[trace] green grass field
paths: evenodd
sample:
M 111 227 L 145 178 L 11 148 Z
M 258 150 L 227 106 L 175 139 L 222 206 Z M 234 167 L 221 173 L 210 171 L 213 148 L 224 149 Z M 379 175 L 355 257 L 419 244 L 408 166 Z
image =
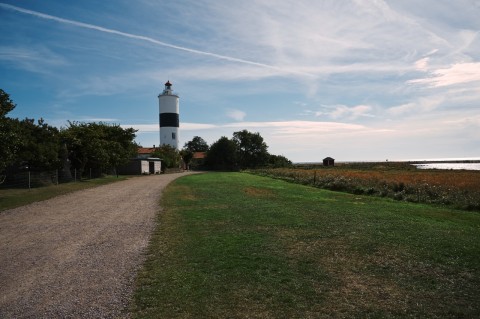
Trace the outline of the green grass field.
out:
M 138 277 L 133 309 L 133 318 L 414 318 L 480 318 L 480 214 L 426 205 L 394 201 L 390 199 L 334 192 L 243 173 L 208 173 L 183 177 L 170 184 L 162 198 L 162 212 L 158 215 L 157 228 L 151 241 L 146 262 Z
M 125 176 L 119 176 L 118 178 L 114 176 L 108 176 L 106 177 L 62 184 L 28 189 L 20 188 L 0 189 L 0 211 L 17 207 L 39 201 L 45 200 L 57 196 L 80 190 L 101 185 L 124 180 L 129 177 Z

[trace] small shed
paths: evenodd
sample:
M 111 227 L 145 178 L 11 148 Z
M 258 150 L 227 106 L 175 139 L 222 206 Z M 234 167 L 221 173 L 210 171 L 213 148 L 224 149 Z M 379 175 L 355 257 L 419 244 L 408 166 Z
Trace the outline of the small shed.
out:
M 323 166 L 334 166 L 334 161 L 336 160 L 330 157 L 327 157 L 323 159 Z
M 130 163 L 120 168 L 119 169 L 119 173 L 125 175 L 130 175 L 153 174 L 161 174 L 161 159 L 149 157 L 150 158 L 136 158 L 131 160 Z

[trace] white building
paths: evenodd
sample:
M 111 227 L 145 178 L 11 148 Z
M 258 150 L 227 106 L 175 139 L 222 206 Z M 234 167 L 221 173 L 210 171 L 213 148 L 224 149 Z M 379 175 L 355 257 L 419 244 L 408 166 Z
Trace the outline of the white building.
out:
M 169 145 L 178 150 L 179 134 L 178 136 L 179 122 L 179 96 L 174 93 L 171 88 L 172 85 L 168 80 L 165 84 L 165 88 L 162 93 L 158 96 L 159 100 L 159 115 L 160 137 L 160 145 Z

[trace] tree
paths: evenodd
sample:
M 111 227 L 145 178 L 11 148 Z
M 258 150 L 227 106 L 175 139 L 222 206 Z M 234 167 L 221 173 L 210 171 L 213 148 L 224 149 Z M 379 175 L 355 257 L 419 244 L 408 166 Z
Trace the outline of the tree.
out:
M 61 131 L 62 139 L 66 146 L 68 154 L 68 158 L 71 164 L 71 167 L 79 170 L 81 175 L 87 165 L 89 158 L 95 156 L 95 148 L 87 142 L 97 140 L 95 135 L 86 123 L 72 122 L 69 121 L 69 126 Z
M 154 153 L 153 151 L 153 156 L 158 157 L 162 160 L 162 168 L 177 168 L 180 166 L 181 158 L 180 154 L 177 149 L 167 144 L 165 144 L 155 149 Z
M 208 151 L 209 148 L 207 142 L 202 138 L 198 136 L 194 136 L 192 140 L 186 143 L 185 142 L 184 148 L 192 152 L 204 152 Z
M 60 143 L 58 129 L 47 124 L 43 119 L 39 119 L 36 123 L 34 119 L 26 118 L 22 120 L 7 118 L 7 113 L 14 109 L 16 106 L 11 100 L 8 94 L 0 89 L 0 139 L 2 143 L 0 150 L 0 171 L 4 171 L 7 169 L 14 171 L 22 167 L 32 170 L 50 170 L 59 168 L 61 162 L 59 158 Z
M 233 140 L 237 147 L 237 151 L 239 164 L 241 168 L 255 168 L 259 167 L 266 166 L 269 158 L 268 147 L 259 133 L 252 133 L 246 130 L 235 132 L 233 134 Z
M 220 170 L 237 170 L 237 163 L 236 159 L 237 151 L 237 146 L 235 142 L 230 140 L 226 137 L 221 137 L 219 140 L 213 143 L 207 153 L 205 161 L 206 165 L 211 169 Z
M 194 155 L 194 153 L 187 149 L 182 149 L 179 154 L 183 160 L 183 161 L 187 167 L 187 168 L 189 167 Z
M 1 143 L 0 152 L 0 175 L 4 176 L 5 169 L 15 161 L 15 156 L 17 152 L 20 143 L 20 139 L 17 132 L 16 127 L 17 121 L 6 117 L 6 115 L 16 107 L 16 106 L 10 98 L 9 94 L 7 94 L 4 90 L 0 89 L 0 139 Z M 4 179 L 2 177 L 0 181 Z
M 69 126 L 62 131 L 62 138 L 67 147 L 69 159 L 73 168 L 78 169 L 82 175 L 87 167 L 104 172 L 110 169 L 115 169 L 119 166 L 128 162 L 131 158 L 135 156 L 138 145 L 134 141 L 136 130 L 131 128 L 123 129 L 118 124 L 92 123 L 69 122 Z
M 180 153 L 184 162 L 187 166 L 187 167 L 190 166 L 190 163 L 192 160 L 195 152 L 204 152 L 208 151 L 209 147 L 206 141 L 202 138 L 198 136 L 194 136 L 194 138 L 190 141 L 186 143 Z M 200 163 L 196 163 L 197 165 Z
M 212 145 L 207 153 L 205 161 L 206 166 L 211 169 L 222 170 L 235 170 L 240 169 L 264 167 L 268 166 L 273 167 L 287 167 L 293 164 L 285 156 L 272 155 L 267 152 L 268 147 L 259 133 L 252 133 L 246 130 L 241 131 L 235 132 L 234 131 L 232 141 L 225 137 L 221 138 Z
M 59 169 L 61 162 L 59 158 L 60 144 L 60 138 L 58 129 L 47 124 L 45 122 L 41 117 L 36 124 L 34 119 L 27 118 L 21 121 L 15 120 L 16 122 L 17 132 L 22 141 L 19 144 L 17 153 L 15 157 L 15 162 L 17 166 L 26 166 L 31 170 L 35 170 L 39 171 Z
M 281 155 L 269 155 L 268 164 L 269 167 L 277 168 L 288 167 L 292 166 L 292 162 L 285 157 Z
M 108 154 L 108 159 L 107 166 L 110 168 L 115 168 L 116 171 L 119 166 L 124 165 L 128 163 L 137 153 L 138 145 L 134 141 L 136 134 L 136 130 L 132 128 L 128 128 L 124 129 L 118 125 L 106 125 L 102 128 L 104 129 L 105 138 L 107 142 L 105 148 Z
M 8 94 L 2 89 L 0 89 L 0 118 L 4 118 L 9 112 L 13 110 L 16 106 L 10 98 L 9 94 Z

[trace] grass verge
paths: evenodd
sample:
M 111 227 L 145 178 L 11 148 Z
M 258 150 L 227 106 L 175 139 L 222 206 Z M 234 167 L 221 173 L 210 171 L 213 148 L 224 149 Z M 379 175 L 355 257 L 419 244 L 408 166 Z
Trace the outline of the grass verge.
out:
M 60 195 L 66 194 L 71 192 L 102 185 L 127 179 L 127 176 L 106 176 L 108 177 L 87 180 L 43 187 L 28 189 L 19 189 L 15 188 L 11 189 L 0 189 L 0 211 L 21 206 L 35 202 L 45 200 Z
M 480 214 L 426 205 L 400 202 L 389 199 L 334 192 L 243 173 L 210 173 L 189 176 L 176 180 L 165 190 L 162 201 L 163 210 L 158 216 L 157 227 L 150 244 L 146 263 L 139 273 L 133 308 L 133 318 L 341 318 L 345 317 L 370 318 L 398 318 L 411 317 L 434 318 L 472 318 L 480 315 Z

